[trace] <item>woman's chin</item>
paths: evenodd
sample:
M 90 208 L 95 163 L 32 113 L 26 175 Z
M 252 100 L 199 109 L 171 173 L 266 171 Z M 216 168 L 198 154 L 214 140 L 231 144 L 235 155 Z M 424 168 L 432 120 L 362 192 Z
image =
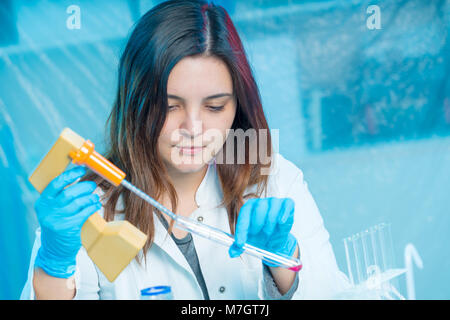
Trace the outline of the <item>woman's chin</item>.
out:
M 196 164 L 172 164 L 173 168 L 177 171 L 181 173 L 192 173 L 200 171 L 204 168 L 207 163 L 203 163 L 199 164 L 198 163 Z

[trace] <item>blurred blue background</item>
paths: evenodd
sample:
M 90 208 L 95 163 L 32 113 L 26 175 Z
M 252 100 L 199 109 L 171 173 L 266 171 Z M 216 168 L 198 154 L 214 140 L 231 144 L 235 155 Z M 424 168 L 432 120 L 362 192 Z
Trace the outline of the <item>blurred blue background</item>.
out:
M 391 223 L 394 250 L 398 266 L 403 267 L 403 251 L 407 243 L 413 243 L 423 260 L 425 268 L 415 271 L 416 299 L 450 299 L 450 267 L 450 195 L 450 4 L 450 0 L 372 1 L 324 1 L 267 0 L 217 1 L 228 10 L 241 36 L 258 83 L 270 128 L 279 130 L 279 151 L 303 170 L 308 185 L 325 221 L 339 266 L 347 272 L 342 238 L 381 222 Z M 103 0 L 38 1 L 2 0 L 0 4 L 0 182 L 0 299 L 17 299 L 25 282 L 34 234 L 37 224 L 33 206 L 38 194 L 26 180 L 64 127 L 70 127 L 103 149 L 104 125 L 115 95 L 118 59 L 133 25 L 142 14 L 161 1 Z M 72 4 L 80 7 L 80 29 L 71 29 L 66 24 L 72 13 L 65 11 Z M 374 26 L 373 14 L 366 9 L 371 5 L 378 5 L 381 20 Z

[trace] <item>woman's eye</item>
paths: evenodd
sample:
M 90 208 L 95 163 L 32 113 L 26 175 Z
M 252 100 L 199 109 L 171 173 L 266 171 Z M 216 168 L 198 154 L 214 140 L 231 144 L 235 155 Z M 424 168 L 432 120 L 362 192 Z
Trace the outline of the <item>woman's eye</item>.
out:
M 168 110 L 171 111 L 169 110 L 173 110 L 179 107 L 177 106 L 179 105 L 171 105 L 173 106 L 168 106 Z
M 223 110 L 224 106 L 223 105 L 221 106 L 208 106 L 206 107 L 212 111 L 217 111 L 215 112 Z

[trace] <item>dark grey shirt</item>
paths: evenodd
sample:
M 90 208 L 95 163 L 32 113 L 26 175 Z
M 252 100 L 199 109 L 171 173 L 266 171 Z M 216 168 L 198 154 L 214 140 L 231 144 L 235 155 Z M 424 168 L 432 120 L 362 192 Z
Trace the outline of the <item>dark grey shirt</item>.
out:
M 172 238 L 185 257 L 195 275 L 199 285 L 203 293 L 205 300 L 209 300 L 210 299 L 205 281 L 203 277 L 198 258 L 191 233 L 188 233 L 186 237 L 179 239 L 170 234 Z M 271 299 L 282 300 L 290 300 L 298 287 L 299 277 L 297 273 L 293 284 L 287 293 L 281 295 L 271 274 L 269 267 L 263 264 L 263 275 L 266 292 Z M 164 217 L 158 215 L 165 228 L 168 229 L 168 223 Z

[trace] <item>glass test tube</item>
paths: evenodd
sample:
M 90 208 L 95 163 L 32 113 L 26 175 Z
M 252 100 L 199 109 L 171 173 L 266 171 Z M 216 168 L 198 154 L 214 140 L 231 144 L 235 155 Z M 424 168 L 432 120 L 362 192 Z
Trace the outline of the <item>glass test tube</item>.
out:
M 352 263 L 350 259 L 351 255 L 351 242 L 350 244 L 351 238 L 349 237 L 343 239 L 344 243 L 345 254 L 346 256 L 347 270 L 350 282 L 353 287 L 355 284 L 354 275 L 353 277 Z

